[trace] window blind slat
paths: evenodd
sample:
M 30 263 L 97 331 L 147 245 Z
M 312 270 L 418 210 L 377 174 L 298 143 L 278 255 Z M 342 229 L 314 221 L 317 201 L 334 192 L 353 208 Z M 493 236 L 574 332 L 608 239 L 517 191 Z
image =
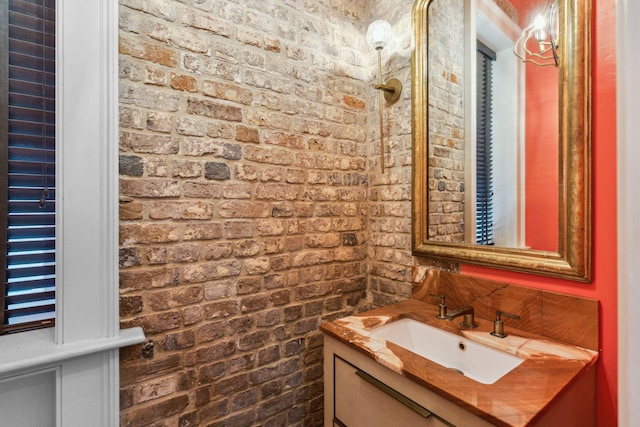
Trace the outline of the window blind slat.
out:
M 6 315 L 11 319 L 14 319 L 20 316 L 25 316 L 37 314 L 53 314 L 55 307 L 54 303 L 51 302 L 51 300 L 46 300 L 50 303 L 40 304 L 33 304 L 32 306 L 19 308 L 7 308 L 5 311 Z
M 492 62 L 495 58 L 495 53 L 478 41 L 476 77 L 477 86 L 476 101 L 476 211 L 476 244 L 493 245 L 493 200 L 492 175 Z
M 55 0 L 41 0 L 11 0 L 2 7 L 8 7 L 8 31 L 0 36 L 5 38 L 8 50 L 3 56 L 6 80 L 3 96 L 7 105 L 5 154 L 3 160 L 6 164 L 6 194 L 8 199 L 5 203 L 6 227 L 3 242 L 6 278 L 4 284 L 4 332 L 11 332 L 50 324 L 55 312 L 55 87 Z M 47 198 L 43 206 L 38 202 L 47 188 Z
M 23 277 L 22 280 L 14 281 L 9 283 L 7 289 L 7 294 L 9 295 L 17 293 L 23 293 L 31 291 L 35 289 L 40 289 L 55 288 L 55 278 L 52 274 L 48 276 L 44 276 L 30 280 L 25 280 Z
M 13 241 L 28 239 L 51 238 L 55 236 L 55 226 L 51 225 L 35 225 L 37 226 L 21 227 L 15 227 L 7 229 L 7 233 L 9 244 Z

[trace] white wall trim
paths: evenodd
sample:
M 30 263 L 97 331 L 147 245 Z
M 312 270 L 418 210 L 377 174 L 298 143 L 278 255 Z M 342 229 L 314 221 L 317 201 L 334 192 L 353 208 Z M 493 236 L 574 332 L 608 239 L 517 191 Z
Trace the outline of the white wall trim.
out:
M 37 369 L 56 365 L 71 359 L 105 351 L 114 350 L 139 343 L 144 340 L 144 334 L 141 328 L 137 327 L 123 330 L 116 336 L 76 342 L 63 345 L 55 345 L 53 328 L 43 329 L 10 335 L 3 338 L 2 343 L 4 347 L 0 365 L 0 378 L 6 377 Z M 26 353 L 31 357 L 25 358 Z
M 140 328 L 119 331 L 118 289 L 118 0 L 56 0 L 56 127 L 57 155 L 56 275 L 56 325 L 54 329 L 33 331 L 0 337 L 0 397 L 17 392 L 27 379 L 35 396 L 23 399 L 26 409 L 18 408 L 6 400 L 0 400 L 0 419 L 9 414 L 20 414 L 18 425 L 59 426 L 99 426 L 110 427 L 119 425 L 119 369 L 118 348 L 142 342 L 145 336 Z M 55 417 L 46 417 L 45 425 L 38 407 L 55 407 Z M 49 370 L 57 371 L 57 375 L 39 375 Z M 54 394 L 38 391 L 54 389 Z
M 640 321 L 640 267 L 638 261 L 640 257 L 640 224 L 636 214 L 640 208 L 640 193 L 637 188 L 640 181 L 640 123 L 637 116 L 640 111 L 640 82 L 637 77 L 637 71 L 640 67 L 640 34 L 637 30 L 637 23 L 640 16 L 640 2 L 636 0 L 617 0 L 617 136 L 617 154 L 618 272 L 618 415 L 620 426 L 636 426 L 640 418 L 640 343 L 636 329 Z

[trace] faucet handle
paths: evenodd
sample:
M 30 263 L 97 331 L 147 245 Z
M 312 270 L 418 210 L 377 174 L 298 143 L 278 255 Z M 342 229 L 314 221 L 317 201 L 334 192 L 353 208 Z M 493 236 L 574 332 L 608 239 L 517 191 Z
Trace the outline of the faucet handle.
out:
M 442 295 L 429 294 L 427 295 L 433 298 L 439 298 L 440 300 L 439 308 L 439 312 L 436 316 L 437 318 L 442 319 L 446 319 L 447 309 L 447 307 L 445 301 L 445 297 L 446 296 Z
M 508 335 L 504 331 L 504 323 L 500 316 L 503 316 L 514 319 L 519 320 L 520 316 L 508 313 L 500 310 L 496 310 L 496 318 L 494 321 L 494 330 L 489 334 L 500 338 L 504 338 Z

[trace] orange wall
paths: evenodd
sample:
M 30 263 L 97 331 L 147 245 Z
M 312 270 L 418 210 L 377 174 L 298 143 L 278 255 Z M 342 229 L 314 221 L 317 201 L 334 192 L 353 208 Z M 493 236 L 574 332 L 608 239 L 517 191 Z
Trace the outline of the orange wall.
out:
M 552 251 L 557 250 L 558 234 L 558 153 L 557 136 L 559 131 L 557 109 L 553 108 L 558 104 L 558 69 L 551 66 L 540 66 L 530 63 L 526 63 L 525 140 L 526 177 L 525 182 L 525 243 L 529 248 Z M 542 13 L 548 6 L 547 0 L 511 0 L 518 12 L 519 25 L 523 28 L 531 24 L 537 15 Z M 538 46 L 533 39 L 526 46 L 534 52 Z
M 591 284 L 586 284 L 472 266 L 462 266 L 462 273 L 523 285 L 597 299 L 600 303 L 600 337 L 601 353 L 598 367 L 597 384 L 597 425 L 603 427 L 617 426 L 617 279 L 616 198 L 616 115 L 615 0 L 593 0 L 594 14 L 592 40 L 593 44 L 592 81 L 593 106 L 592 119 L 593 193 L 593 264 L 594 278 Z
M 525 157 L 526 161 L 525 200 L 525 244 L 533 249 L 556 251 L 558 247 L 558 184 L 559 180 L 557 135 L 559 131 L 557 110 L 558 100 L 558 70 L 554 67 L 542 67 L 532 64 L 526 64 L 526 106 Z

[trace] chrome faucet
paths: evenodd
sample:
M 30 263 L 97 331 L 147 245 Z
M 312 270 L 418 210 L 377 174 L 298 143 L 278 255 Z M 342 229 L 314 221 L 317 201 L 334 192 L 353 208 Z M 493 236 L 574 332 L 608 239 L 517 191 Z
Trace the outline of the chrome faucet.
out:
M 468 305 L 448 313 L 444 317 L 445 320 L 450 321 L 460 316 L 464 316 L 462 321 L 459 325 L 468 328 L 474 328 L 478 326 L 475 322 L 474 315 L 474 308 Z

